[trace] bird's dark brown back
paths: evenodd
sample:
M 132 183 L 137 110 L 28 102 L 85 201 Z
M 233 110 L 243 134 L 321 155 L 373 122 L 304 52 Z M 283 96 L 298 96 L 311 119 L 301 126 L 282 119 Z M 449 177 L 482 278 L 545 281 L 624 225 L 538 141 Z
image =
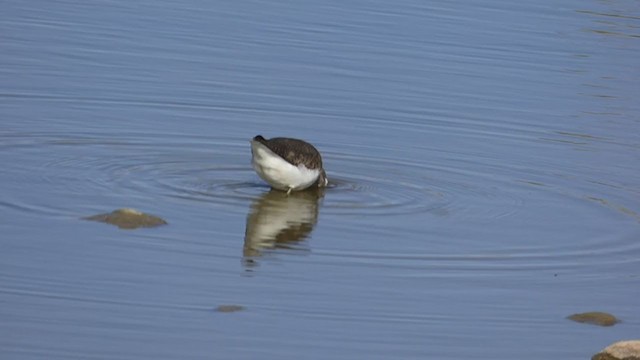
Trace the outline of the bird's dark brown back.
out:
M 317 149 L 312 145 L 302 140 L 280 137 L 268 139 L 268 140 L 258 134 L 253 140 L 261 143 L 268 147 L 272 151 L 293 165 L 303 164 L 310 169 L 318 169 L 323 167 L 321 156 Z

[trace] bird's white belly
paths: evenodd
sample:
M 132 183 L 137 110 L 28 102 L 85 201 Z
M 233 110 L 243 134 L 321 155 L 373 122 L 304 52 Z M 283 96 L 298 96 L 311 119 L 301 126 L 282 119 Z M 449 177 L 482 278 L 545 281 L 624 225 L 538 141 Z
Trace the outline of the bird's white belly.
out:
M 289 189 L 296 190 L 302 190 L 312 185 L 317 179 L 320 173 L 319 169 L 308 169 L 303 165 L 295 166 L 286 161 L 259 142 L 251 141 L 252 151 L 252 163 L 255 170 L 261 178 L 267 182 L 276 189 L 288 191 Z

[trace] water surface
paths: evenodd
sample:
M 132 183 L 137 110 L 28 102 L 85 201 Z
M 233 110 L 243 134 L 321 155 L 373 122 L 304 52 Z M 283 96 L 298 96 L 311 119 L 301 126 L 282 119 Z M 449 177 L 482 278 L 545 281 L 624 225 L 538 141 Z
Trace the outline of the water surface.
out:
M 491 0 L 482 4 L 362 1 L 307 4 L 276 1 L 233 3 L 145 1 L 113 1 L 103 2 L 4 1 L 0 19 L 0 299 L 0 354 L 7 359 L 345 358 L 533 359 L 548 358 L 585 359 L 617 339 L 637 338 L 639 332 L 640 206 L 640 70 L 640 6 L 635 1 L 547 1 L 525 4 Z M 256 135 L 303 137 L 321 150 L 331 185 L 325 192 L 287 197 L 271 192 L 251 169 L 249 139 Z M 127 206 L 161 216 L 170 224 L 154 229 L 124 230 L 80 218 Z M 609 329 L 568 322 L 566 315 L 592 310 L 613 312 L 623 322 Z M 226 304 L 243 306 L 230 314 L 215 309 Z

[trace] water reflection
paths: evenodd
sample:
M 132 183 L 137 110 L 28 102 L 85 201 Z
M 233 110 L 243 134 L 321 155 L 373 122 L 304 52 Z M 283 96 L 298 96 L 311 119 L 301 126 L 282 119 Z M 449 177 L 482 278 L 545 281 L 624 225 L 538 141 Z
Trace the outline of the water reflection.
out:
M 253 202 L 247 218 L 243 254 L 246 266 L 254 264 L 254 258 L 260 256 L 264 250 L 283 248 L 292 249 L 293 245 L 307 238 L 311 233 L 317 222 L 319 209 L 323 195 L 323 189 L 314 189 L 306 191 L 292 193 L 288 195 L 284 192 L 273 190 L 262 195 Z

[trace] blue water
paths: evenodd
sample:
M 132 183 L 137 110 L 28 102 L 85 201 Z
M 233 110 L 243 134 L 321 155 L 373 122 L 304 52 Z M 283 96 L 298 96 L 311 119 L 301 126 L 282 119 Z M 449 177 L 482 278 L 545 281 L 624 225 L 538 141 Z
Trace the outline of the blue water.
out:
M 492 0 L 478 4 L 411 1 L 237 2 L 181 1 L 34 1 L 2 1 L 0 20 L 0 352 L 2 359 L 276 359 L 291 358 L 586 359 L 614 341 L 639 337 L 640 329 L 640 171 L 640 4 L 634 1 L 579 1 L 520 3 Z M 249 140 L 256 135 L 305 138 L 321 151 L 331 185 L 322 196 L 277 197 L 251 170 Z M 124 230 L 80 218 L 127 206 L 164 217 L 170 225 L 151 229 Z M 574 323 L 564 318 L 572 313 L 597 310 L 613 313 L 623 321 L 610 329 Z M 241 305 L 245 310 L 229 313 L 216 312 L 219 305 Z

